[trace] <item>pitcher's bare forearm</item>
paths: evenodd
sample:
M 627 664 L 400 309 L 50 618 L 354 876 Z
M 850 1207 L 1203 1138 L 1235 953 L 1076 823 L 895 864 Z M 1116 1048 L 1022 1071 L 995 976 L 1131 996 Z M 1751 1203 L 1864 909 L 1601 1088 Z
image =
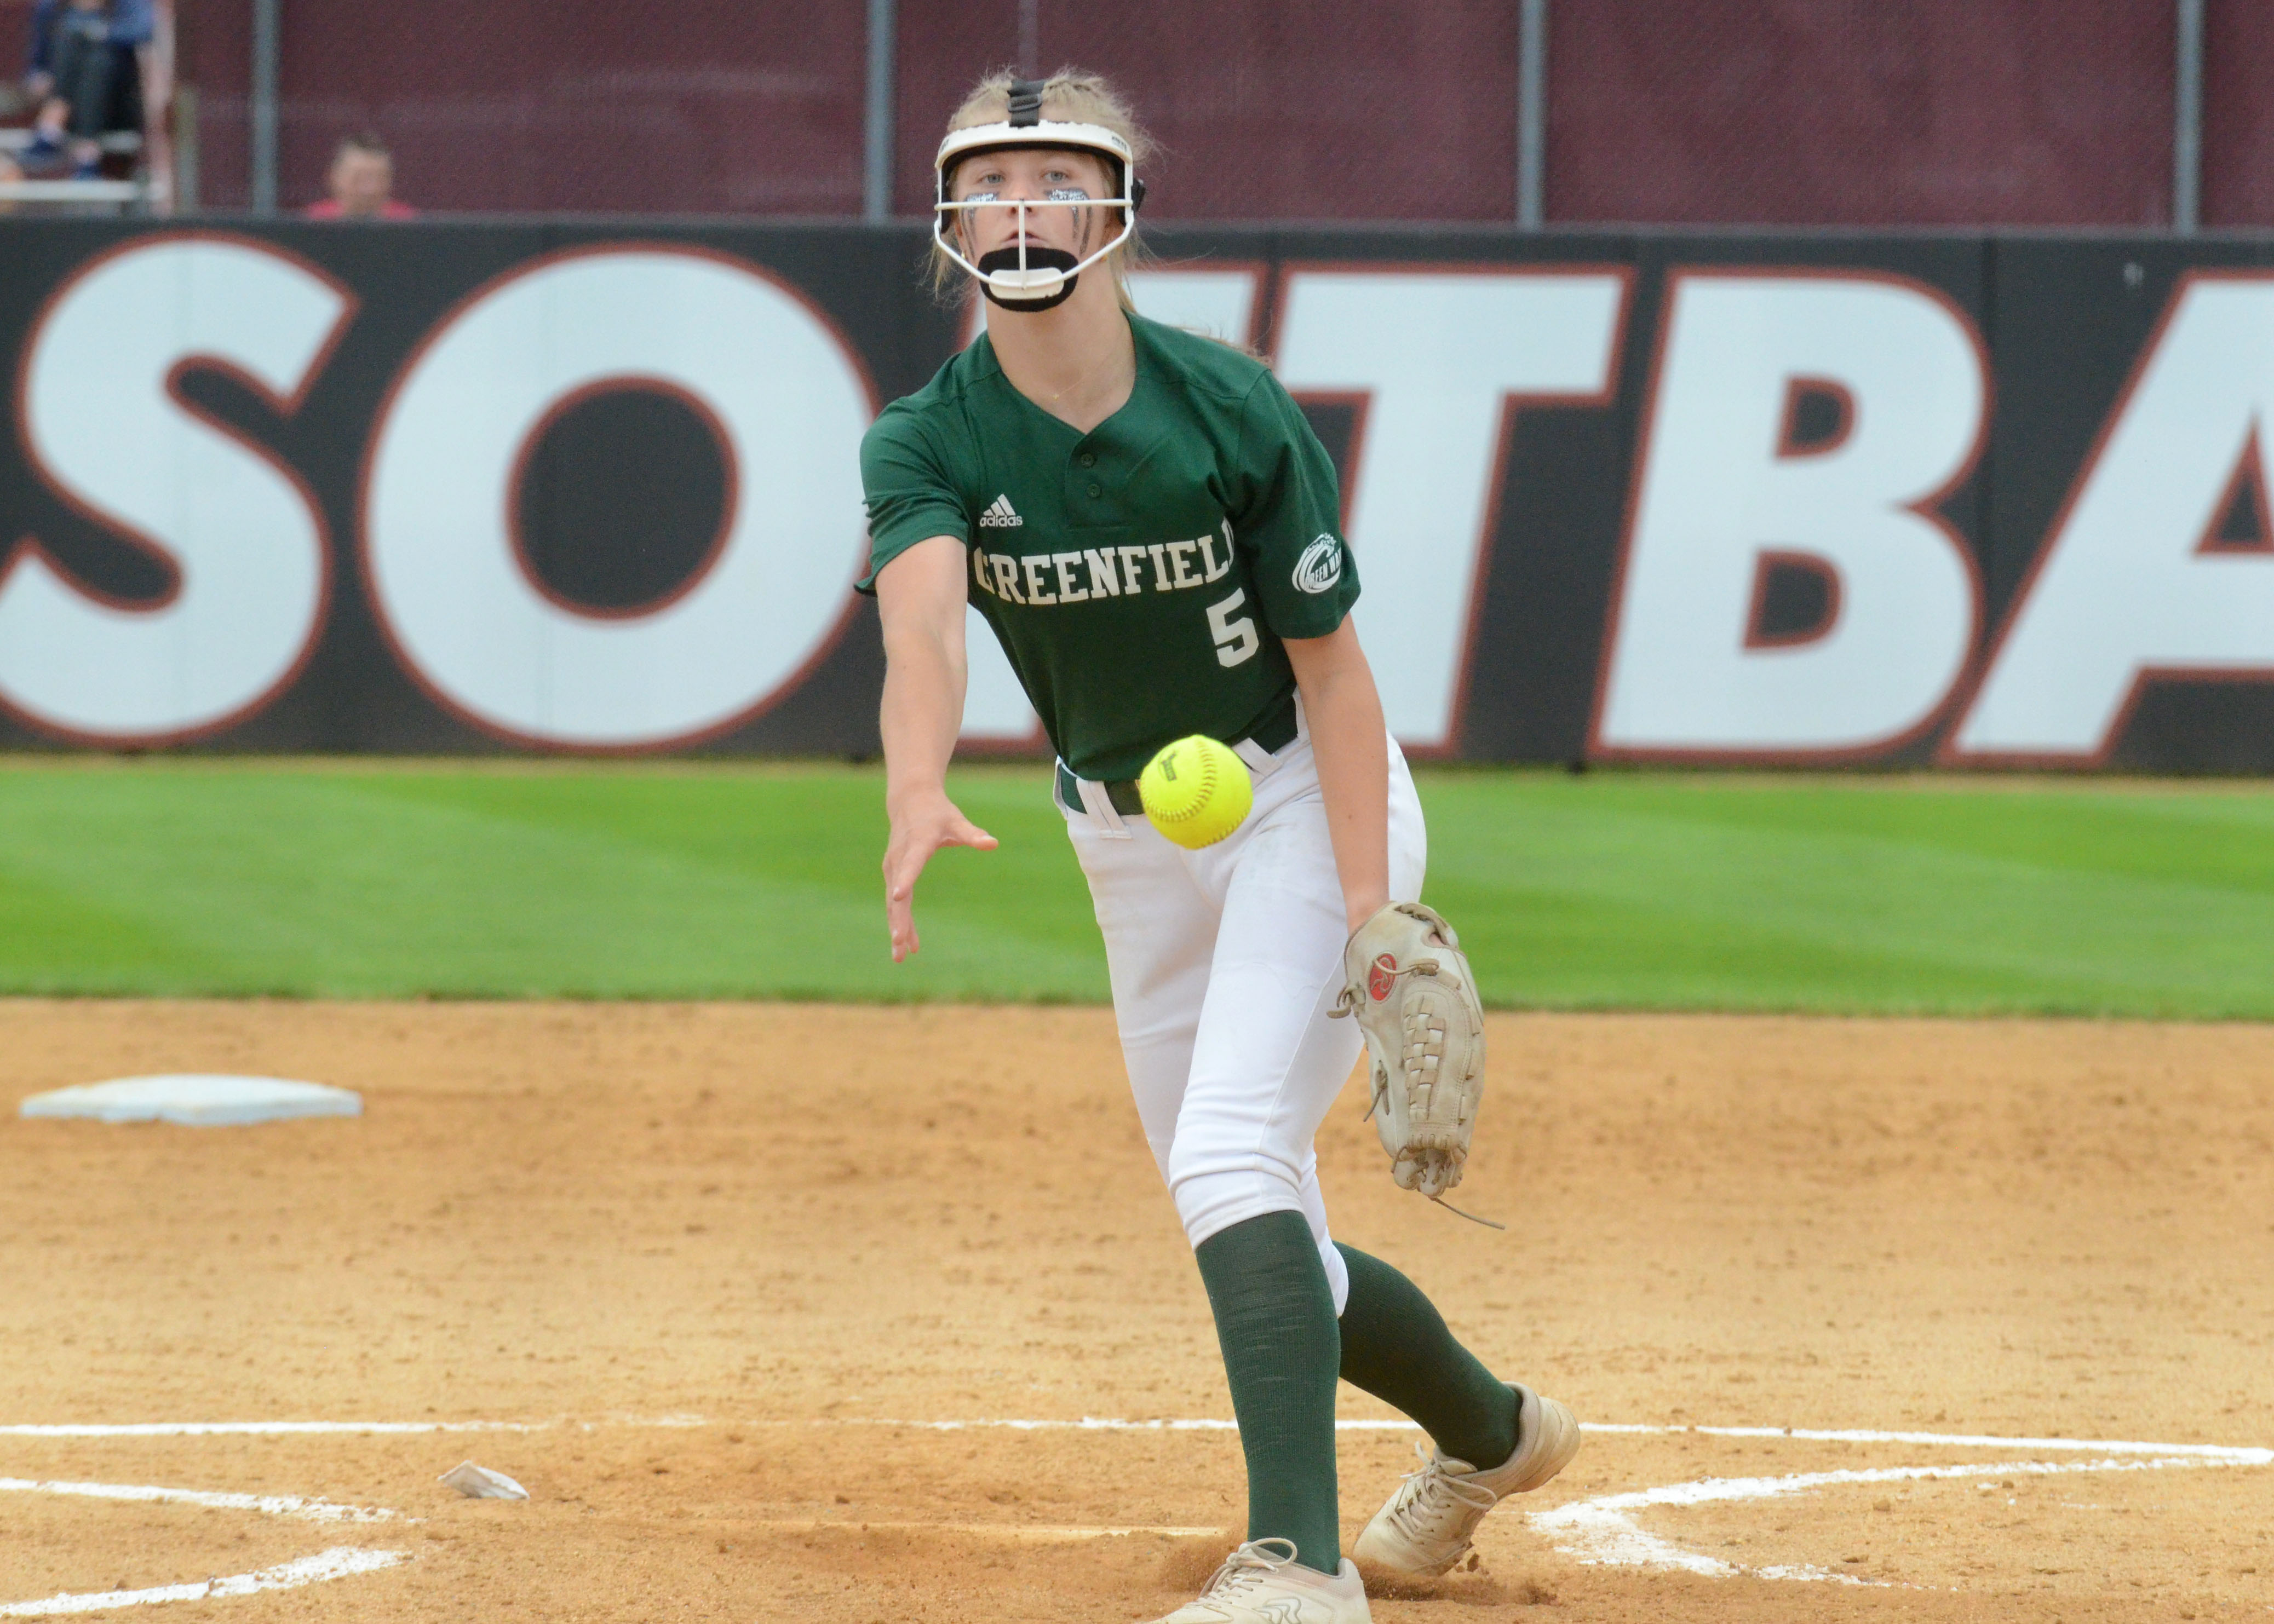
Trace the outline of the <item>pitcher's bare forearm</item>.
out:
M 1323 638 L 1286 641 L 1303 703 L 1351 930 L 1388 903 L 1388 750 L 1385 722 L 1378 692 L 1351 620 Z
M 898 962 L 920 945 L 913 918 L 913 890 L 931 854 L 945 844 L 992 849 L 995 838 L 969 823 L 947 797 L 944 780 L 960 730 L 967 680 L 962 543 L 951 537 L 930 538 L 893 559 L 878 575 L 877 584 L 887 665 L 879 721 L 886 766 L 886 808 L 891 825 L 884 866 L 892 955 Z
M 943 795 L 945 774 L 959 733 L 967 681 L 962 545 L 952 537 L 927 540 L 899 555 L 879 572 L 877 585 L 887 665 L 880 710 L 880 728 L 886 764 L 888 810 L 909 801 Z

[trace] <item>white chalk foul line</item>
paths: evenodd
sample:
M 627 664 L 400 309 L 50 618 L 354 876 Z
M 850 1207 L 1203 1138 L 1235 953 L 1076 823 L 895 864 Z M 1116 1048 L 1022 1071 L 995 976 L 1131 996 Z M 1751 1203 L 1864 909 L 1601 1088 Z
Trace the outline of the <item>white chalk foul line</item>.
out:
M 0 1618 L 48 1617 L 105 1611 L 124 1607 L 292 1589 L 388 1568 L 409 1559 L 406 1553 L 342 1546 L 254 1572 L 186 1583 L 136 1590 L 87 1593 L 64 1593 L 41 1599 L 0 1605 Z
M 312 1522 L 369 1523 L 400 1520 L 400 1514 L 382 1507 L 360 1507 L 300 1497 L 194 1490 L 149 1485 L 0 1478 L 0 1492 L 31 1492 L 130 1501 L 182 1504 L 208 1508 L 245 1510 Z
M 1533 1515 L 1527 1521 L 1563 1553 L 1586 1564 L 1629 1566 L 1727 1577 L 1748 1573 L 1761 1578 L 1875 1586 L 1894 1584 L 1801 1563 L 1749 1568 L 1683 1548 L 1643 1530 L 1630 1514 L 1648 1508 L 1773 1497 L 1842 1485 L 1909 1480 L 2274 1464 L 2274 1448 L 2129 1440 L 2033 1438 L 1886 1429 L 1831 1429 L 1606 1423 L 1584 1425 L 1583 1432 L 1616 1435 L 1675 1435 L 2093 1454 L 2103 1458 L 2084 1462 L 2034 1462 L 1816 1472 L 1768 1478 L 1710 1479 L 1598 1497 Z M 1096 1417 L 1065 1420 L 1013 1418 L 918 1421 L 833 1417 L 809 1425 L 881 1426 L 944 1432 L 991 1428 L 1018 1431 L 1163 1432 L 1171 1431 L 1237 1432 L 1236 1422 L 1216 1418 L 1133 1420 Z M 1340 1419 L 1338 1432 L 1418 1431 L 1409 1420 Z
M 64 1594 L 0 1606 L 0 1618 L 51 1616 L 294 1588 L 390 1567 L 409 1559 L 407 1553 L 341 1546 L 253 1573 L 134 1590 Z M 316 1498 L 73 1481 L 0 1478 L 0 1492 L 24 1492 L 245 1511 L 316 1522 L 365 1524 L 404 1520 L 400 1514 L 386 1508 L 348 1506 Z
M 1722 1576 L 1750 1573 L 1760 1577 L 1868 1584 L 1888 1583 L 1802 1564 L 1746 1568 L 1683 1549 L 1641 1529 L 1629 1514 L 1655 1507 L 1766 1498 L 1838 1485 L 1906 1480 L 2274 1464 L 2274 1448 L 2130 1440 L 2022 1437 L 1891 1429 L 1839 1429 L 1593 1422 L 1582 1431 L 1611 1435 L 1675 1435 L 2095 1454 L 2104 1458 L 2075 1462 L 2035 1462 L 1843 1470 L 1741 1479 L 1713 1478 L 1602 1496 L 1532 1515 L 1528 1521 L 1562 1551 L 1584 1562 L 1675 1569 Z M 320 1422 L 157 1423 L 98 1425 L 0 1425 L 0 1437 L 139 1437 L 268 1434 L 386 1434 L 473 1432 L 536 1432 L 568 1425 L 588 1432 L 612 1425 L 638 1428 L 856 1426 L 940 1432 L 992 1429 L 1020 1432 L 1237 1432 L 1236 1421 L 1214 1417 L 953 1418 L 925 1420 L 869 1417 L 719 1421 L 687 1414 L 651 1417 L 614 1417 L 597 1421 Z M 96 1485 L 49 1485 L 0 1478 L 0 1488 L 94 1493 L 124 1499 L 173 1499 L 332 1520 L 380 1521 L 396 1515 L 297 1500 Z M 1343 1432 L 1408 1432 L 1419 1428 L 1402 1419 L 1351 1418 L 1335 1424 Z M 1123 1530 L 1035 1529 L 1012 1538 L 1090 1538 Z M 247 1593 L 171 1587 L 136 1595 L 170 1600 L 184 1593 Z M 963 1525 L 925 1524 L 934 1528 L 963 1531 Z
M 1623 1566 L 1728 1577 L 1748 1573 L 1766 1578 L 1878 1585 L 1893 1583 L 1798 1563 L 1751 1568 L 1690 1551 L 1642 1529 L 1629 1514 L 1657 1507 L 1689 1507 L 1720 1502 L 1766 1499 L 1826 1487 L 1930 1479 L 1946 1480 L 1990 1477 L 2134 1471 L 2267 1463 L 2274 1451 L 2231 1449 L 2220 1456 L 2195 1453 L 2060 1462 L 2026 1461 L 1986 1464 L 1834 1470 L 1772 1477 L 1713 1478 L 1595 1497 L 1528 1515 L 1527 1522 L 1564 1553 L 1585 1564 Z
M 266 1422 L 14 1425 L 0 1425 L 0 1437 L 45 1438 L 112 1438 L 362 1434 L 382 1435 L 501 1432 L 522 1432 L 546 1430 L 552 1423 L 472 1422 L 359 1422 L 280 1421 Z
M 2274 1448 L 2210 1444 L 2026 1437 L 1898 1431 L 1603 1423 L 1584 1423 L 1582 1432 L 1612 1435 L 1697 1435 L 1721 1438 L 1920 1445 L 1924 1446 L 2198 1457 L 2213 1464 L 2274 1465 Z M 809 1420 L 720 1423 L 745 1426 L 859 1426 L 947 1432 L 974 1430 L 1125 1432 L 1238 1432 L 1237 1421 L 1220 1418 L 980 1418 L 920 1420 L 884 1417 L 825 1417 Z M 1418 1424 L 1404 1419 L 1342 1418 L 1335 1423 L 1339 1432 L 1417 1432 Z
M 2161 1455 L 2195 1455 L 2222 1463 L 2243 1465 L 2274 1464 L 2274 1449 L 2221 1445 L 1945 1433 L 1912 1431 L 1666 1425 L 1641 1424 L 1583 1424 L 1583 1431 L 1612 1434 L 1693 1434 L 1715 1437 L 1870 1443 L 1899 1443 L 1942 1447 L 2031 1449 Z
M 752 1526 L 822 1532 L 858 1533 L 884 1530 L 957 1534 L 1016 1543 L 1028 1542 L 1052 1543 L 1137 1536 L 1175 1538 L 1214 1538 L 1224 1532 L 1222 1526 L 1146 1525 L 1118 1526 L 1074 1526 L 919 1521 L 863 1521 L 858 1522 L 825 1518 L 759 1519 Z
M 134 1438 L 275 1435 L 390 1435 L 470 1432 L 536 1432 L 571 1426 L 587 1432 L 613 1427 L 677 1430 L 719 1426 L 756 1427 L 862 1426 L 946 1432 L 974 1430 L 1122 1432 L 1238 1432 L 1236 1421 L 1225 1418 L 1037 1418 L 988 1417 L 938 1419 L 854 1417 L 720 1421 L 689 1414 L 582 1420 L 408 1422 L 328 1421 L 168 1422 L 119 1424 L 0 1425 L 0 1438 Z M 2193 1455 L 2224 1464 L 2274 1465 L 2274 1448 L 2131 1440 L 2052 1438 L 1900 1430 L 1695 1425 L 1676 1424 L 1585 1423 L 1582 1432 L 1608 1435 L 1693 1435 L 1712 1437 L 2171 1456 Z M 1413 1432 L 1418 1425 L 1404 1419 L 1344 1418 L 1336 1423 L 1339 1432 Z
M 397 1435 L 493 1432 L 531 1433 L 572 1425 L 587 1432 L 607 1426 L 660 1429 L 683 1429 L 719 1425 L 699 1417 L 667 1415 L 653 1417 L 613 1417 L 596 1421 L 493 1421 L 489 1420 L 395 1422 L 350 1421 L 162 1422 L 120 1424 L 0 1424 L 0 1438 L 85 1439 L 230 1436 L 342 1435 Z

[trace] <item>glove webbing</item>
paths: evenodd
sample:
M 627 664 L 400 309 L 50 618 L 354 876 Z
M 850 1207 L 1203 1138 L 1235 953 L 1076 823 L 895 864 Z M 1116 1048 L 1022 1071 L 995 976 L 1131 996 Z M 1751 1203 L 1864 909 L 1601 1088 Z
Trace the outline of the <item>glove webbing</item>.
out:
M 1337 996 L 1335 1008 L 1329 1012 L 1330 1019 L 1353 1016 L 1360 996 L 1356 988 L 1346 985 Z M 1504 1232 L 1508 1227 L 1504 1224 L 1460 1209 L 1443 1200 L 1441 1195 L 1426 1198 L 1449 1213 L 1487 1228 Z M 1417 974 L 1438 974 L 1441 968 L 1440 961 L 1432 959 L 1417 960 L 1395 973 L 1393 980 Z M 1381 1092 L 1373 1090 L 1367 1112 L 1361 1119 L 1362 1123 L 1369 1121 L 1381 1103 Z M 1388 1086 L 1386 1071 L 1383 1075 L 1383 1086 Z

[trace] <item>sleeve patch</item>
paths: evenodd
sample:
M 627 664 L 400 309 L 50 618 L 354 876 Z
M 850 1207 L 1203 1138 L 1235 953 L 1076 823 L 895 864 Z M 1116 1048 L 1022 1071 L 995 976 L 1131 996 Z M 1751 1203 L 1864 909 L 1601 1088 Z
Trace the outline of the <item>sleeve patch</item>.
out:
M 1340 542 L 1331 534 L 1321 533 L 1301 553 L 1293 569 L 1291 577 L 1293 585 L 1303 593 L 1316 595 L 1330 591 L 1340 583 L 1343 573 L 1344 550 Z

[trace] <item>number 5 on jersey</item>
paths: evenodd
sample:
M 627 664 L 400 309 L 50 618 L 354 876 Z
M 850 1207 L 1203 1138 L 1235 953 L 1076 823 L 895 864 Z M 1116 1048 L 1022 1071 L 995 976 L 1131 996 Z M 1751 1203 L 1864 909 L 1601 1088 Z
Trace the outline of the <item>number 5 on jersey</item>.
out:
M 1244 589 L 1236 589 L 1229 597 L 1208 607 L 1206 613 L 1220 665 L 1228 668 L 1239 665 L 1253 657 L 1260 647 L 1260 639 L 1252 619 L 1246 615 L 1231 618 L 1246 603 Z

